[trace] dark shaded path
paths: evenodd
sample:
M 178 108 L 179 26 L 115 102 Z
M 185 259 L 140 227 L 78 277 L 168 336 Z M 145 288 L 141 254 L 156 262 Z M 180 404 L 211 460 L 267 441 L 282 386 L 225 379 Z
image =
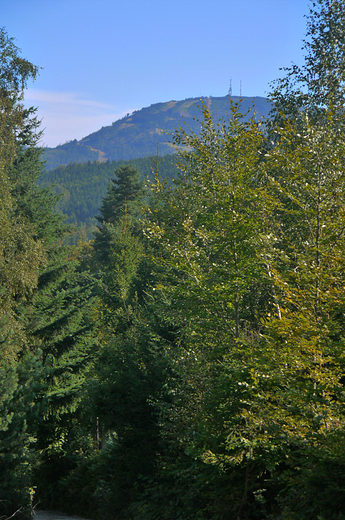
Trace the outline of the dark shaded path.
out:
M 83 518 L 82 518 L 78 516 L 73 516 L 58 512 L 54 511 L 49 511 L 35 510 L 33 517 L 33 520 L 87 520 Z

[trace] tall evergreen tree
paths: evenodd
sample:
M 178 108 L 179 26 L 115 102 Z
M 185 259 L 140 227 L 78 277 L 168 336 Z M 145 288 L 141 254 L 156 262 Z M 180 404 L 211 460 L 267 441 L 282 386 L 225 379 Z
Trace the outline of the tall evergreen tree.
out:
M 102 223 L 106 222 L 111 223 L 116 223 L 127 214 L 134 218 L 138 216 L 141 211 L 141 206 L 140 199 L 143 193 L 143 184 L 140 178 L 138 170 L 134 167 L 130 165 L 125 165 L 116 170 L 114 179 L 112 179 L 108 188 L 107 193 L 102 202 L 100 210 L 101 216 L 97 219 Z
M 143 194 L 143 183 L 140 179 L 138 170 L 134 167 L 130 165 L 126 165 L 117 169 L 115 173 L 115 178 L 111 180 L 101 206 L 100 211 L 100 216 L 96 217 L 100 224 L 99 228 L 99 232 L 95 234 L 94 249 L 97 261 L 100 265 L 108 263 L 110 250 L 110 245 L 115 228 L 121 221 L 125 222 L 125 226 L 129 227 L 132 233 L 134 231 L 141 211 L 141 201 Z
M 4 29 L 0 29 L 0 189 L 0 389 L 0 513 L 11 514 L 21 508 L 30 506 L 30 461 L 32 450 L 30 423 L 35 420 L 37 409 L 35 405 L 36 392 L 40 390 L 39 376 L 41 372 L 41 363 L 38 355 L 31 350 L 26 329 L 20 318 L 20 307 L 24 306 L 37 286 L 40 267 L 46 262 L 42 241 L 38 237 L 33 226 L 24 215 L 16 212 L 16 199 L 12 191 L 12 183 L 8 173 L 17 158 L 18 144 L 25 146 L 27 127 L 35 123 L 32 110 L 25 110 L 22 104 L 24 87 L 29 79 L 34 79 L 38 69 L 20 56 L 20 52 Z
M 43 168 L 42 151 L 38 145 L 40 135 L 34 109 L 24 109 L 21 103 L 27 79 L 36 77 L 37 68 L 20 57 L 18 49 L 2 29 L 0 34 L 2 58 L 0 79 L 1 107 L 1 200 L 0 273 L 2 283 L 0 308 L 1 328 L 1 376 L 5 392 L 0 404 L 5 414 L 1 433 L 3 459 L 0 470 L 5 471 L 2 480 L 1 498 L 10 502 L 10 509 L 20 502 L 20 494 L 30 497 L 33 444 L 40 449 L 47 461 L 53 445 L 67 439 L 66 432 L 70 431 L 77 414 L 77 404 L 80 399 L 85 369 L 95 342 L 92 332 L 91 306 L 92 277 L 80 269 L 79 250 L 64 246 L 62 241 L 69 229 L 63 223 L 63 217 L 54 211 L 57 199 L 50 188 L 40 189 L 37 183 Z
M 112 466 L 111 479 L 108 474 L 104 476 L 104 493 L 108 492 L 103 504 L 108 514 L 126 516 L 140 495 L 145 479 L 151 479 L 155 473 L 159 451 L 159 426 L 155 403 L 162 389 L 167 370 L 164 349 L 166 342 L 161 336 L 154 312 L 155 304 L 150 287 L 153 282 L 152 263 L 147 256 L 147 249 L 138 218 L 141 212 L 143 191 L 137 170 L 127 166 L 116 171 L 116 182 L 111 183 L 100 210 L 100 228 L 94 242 L 94 264 L 100 283 L 99 303 L 101 348 L 90 387 L 90 392 L 94 415 L 98 417 L 99 423 L 111 441 L 111 434 L 116 435 L 116 440 L 108 445 Z

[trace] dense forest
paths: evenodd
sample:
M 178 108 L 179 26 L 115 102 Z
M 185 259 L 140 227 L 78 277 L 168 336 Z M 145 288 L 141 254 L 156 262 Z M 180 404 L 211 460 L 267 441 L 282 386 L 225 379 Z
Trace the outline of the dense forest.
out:
M 0 84 L 0 279 L 0 517 L 31 517 L 33 507 L 59 510 L 100 520 L 337 520 L 345 519 L 345 317 L 345 142 L 345 6 L 342 0 L 317 0 L 308 16 L 304 66 L 285 70 L 285 76 L 274 83 L 269 97 L 274 109 L 265 121 L 243 118 L 239 104 L 229 102 L 230 118 L 216 121 L 205 103 L 201 108 L 201 133 L 176 129 L 172 140 L 179 149 L 174 180 L 162 177 L 159 157 L 152 165 L 152 176 L 145 184 L 135 164 L 118 164 L 100 205 L 94 237 L 74 245 L 64 239 L 71 229 L 54 209 L 59 198 L 54 189 L 40 180 L 44 167 L 35 110 L 22 106 L 26 83 L 37 75 L 37 68 L 24 58 L 4 29 L 0 30 L 1 61 Z
M 46 188 L 54 186 L 54 193 L 60 197 L 56 205 L 56 210 L 64 214 L 67 222 L 75 227 L 69 236 L 70 242 L 76 242 L 80 239 L 91 239 L 96 229 L 96 215 L 98 215 L 102 200 L 106 194 L 108 184 L 114 176 L 114 172 L 122 165 L 134 165 L 138 171 L 141 179 L 144 183 L 148 180 L 153 180 L 153 175 L 158 163 L 160 174 L 165 178 L 174 179 L 177 175 L 177 169 L 175 156 L 170 154 L 162 157 L 153 156 L 125 161 L 85 162 L 81 164 L 74 162 L 66 166 L 60 166 L 50 171 L 44 171 L 39 181 L 39 186 Z

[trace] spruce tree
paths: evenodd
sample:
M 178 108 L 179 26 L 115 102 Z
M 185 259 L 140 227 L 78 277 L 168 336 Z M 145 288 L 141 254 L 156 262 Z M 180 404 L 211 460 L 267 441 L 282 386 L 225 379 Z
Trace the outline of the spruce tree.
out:
M 166 378 L 167 368 L 164 349 L 167 341 L 160 336 L 161 331 L 157 325 L 156 307 L 151 286 L 154 281 L 152 261 L 148 257 L 148 245 L 142 234 L 139 216 L 142 211 L 143 190 L 138 173 L 132 166 L 126 166 L 116 171 L 116 180 L 111 183 L 101 206 L 99 219 L 101 226 L 95 238 L 93 263 L 99 280 L 100 341 L 102 345 L 94 372 L 94 378 L 90 385 L 90 394 L 94 415 L 98 417 L 105 440 L 107 433 L 110 440 L 116 435 L 116 440 L 107 446 L 112 465 L 111 478 L 106 473 L 103 478 L 110 492 L 105 503 L 107 514 L 125 516 L 140 497 L 140 492 L 143 488 L 143 479 L 154 478 L 159 454 L 159 426 L 155 404 Z
M 137 169 L 130 165 L 126 165 L 119 168 L 115 171 L 115 178 L 111 180 L 101 206 L 100 211 L 100 215 L 96 217 L 100 224 L 98 228 L 99 232 L 95 234 L 94 246 L 95 256 L 100 267 L 108 262 L 110 251 L 110 245 L 115 228 L 121 221 L 125 221 L 127 228 L 134 232 L 137 225 L 137 221 L 141 211 L 141 202 L 143 194 L 143 183 L 140 179 L 139 173 Z
M 71 460 L 75 460 L 78 447 L 74 438 L 75 427 L 80 421 L 79 404 L 83 394 L 83 385 L 92 356 L 95 352 L 97 341 L 94 331 L 94 318 L 92 305 L 94 289 L 94 280 L 91 274 L 81 266 L 83 258 L 83 245 L 70 247 L 67 243 L 69 228 L 64 222 L 64 217 L 56 212 L 55 208 L 58 198 L 51 188 L 40 188 L 37 183 L 43 167 L 41 151 L 34 144 L 19 149 L 17 158 L 8 174 L 13 178 L 13 190 L 16 197 L 16 211 L 24 216 L 34 227 L 37 236 L 44 244 L 46 255 L 46 265 L 39 270 L 37 287 L 25 304 L 18 309 L 22 323 L 25 323 L 26 330 L 31 349 L 40 354 L 42 362 L 41 380 L 44 386 L 36 396 L 36 401 L 45 405 L 40 420 L 35 424 L 36 448 L 39 453 L 39 463 L 37 473 L 37 498 L 50 507 L 54 506 L 56 478 L 65 476 Z M 58 465 L 62 469 L 59 476 L 55 470 Z
M 42 469 L 53 451 L 52 446 L 62 442 L 68 447 L 68 432 L 76 418 L 86 369 L 95 340 L 92 331 L 91 305 L 93 281 L 89 273 L 81 271 L 80 249 L 70 247 L 62 243 L 68 232 L 62 216 L 55 212 L 57 198 L 51 188 L 39 188 L 38 181 L 44 166 L 38 142 L 41 136 L 34 108 L 26 109 L 22 106 L 23 92 L 27 80 L 36 76 L 37 68 L 20 57 L 19 50 L 1 29 L 0 38 L 2 55 L 0 79 L 1 123 L 0 189 L 1 203 L 0 261 L 1 295 L 0 307 L 1 329 L 0 333 L 1 349 L 0 373 L 4 392 L 0 404 L 3 415 L 0 436 L 0 471 L 2 471 L 1 504 L 10 504 L 10 508 L 27 504 L 32 486 L 31 471 L 35 458 L 34 445 L 43 455 Z M 44 474 L 49 473 L 47 465 Z
M 22 104 L 23 94 L 27 80 L 35 78 L 38 68 L 20 56 L 20 52 L 4 29 L 0 29 L 0 218 L 0 385 L 1 389 L 0 406 L 0 508 L 1 514 L 10 515 L 30 506 L 31 494 L 31 458 L 33 453 L 31 425 L 37 418 L 38 406 L 36 402 L 36 395 L 41 389 L 40 377 L 42 373 L 41 357 L 31 349 L 26 327 L 21 318 L 20 308 L 24 307 L 37 286 L 40 268 L 46 263 L 46 257 L 42 242 L 37 235 L 35 228 L 24 215 L 16 211 L 16 198 L 12 191 L 13 183 L 8 173 L 17 158 L 18 145 L 25 146 L 27 125 L 35 124 L 33 111 L 24 109 Z

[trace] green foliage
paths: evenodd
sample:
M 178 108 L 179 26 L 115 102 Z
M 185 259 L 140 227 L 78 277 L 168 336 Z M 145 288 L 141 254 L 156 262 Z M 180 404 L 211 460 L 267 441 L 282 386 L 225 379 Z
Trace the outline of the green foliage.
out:
M 121 259 L 116 260 L 115 247 L 118 253 L 123 256 L 122 262 L 129 264 L 136 259 L 127 257 L 131 248 L 131 237 L 136 225 L 141 208 L 140 202 L 143 197 L 143 184 L 140 180 L 138 170 L 129 165 L 119 167 L 115 172 L 115 178 L 111 180 L 106 195 L 103 200 L 100 210 L 100 216 L 96 218 L 101 224 L 95 236 L 94 246 L 96 261 L 99 265 L 99 267 L 104 266 L 110 273 L 113 269 L 113 265 L 109 258 L 113 257 L 116 261 L 121 262 Z M 110 275 L 113 279 L 115 273 Z
M 201 474 L 211 465 L 217 486 L 218 506 L 207 505 L 222 518 L 311 518 L 343 514 L 334 490 L 334 509 L 329 511 L 331 500 L 319 501 L 311 497 L 316 481 L 311 476 L 316 463 L 315 475 L 323 473 L 325 466 L 319 460 L 322 449 L 331 449 L 334 436 L 341 433 L 343 422 L 343 328 L 342 324 L 343 250 L 343 116 L 339 109 L 330 104 L 313 110 L 294 112 L 291 119 L 282 113 L 275 118 L 275 145 L 265 141 L 255 122 L 242 124 L 235 109 L 228 127 L 216 126 L 206 107 L 200 136 L 191 136 L 180 130 L 177 134 L 177 144 L 188 145 L 190 152 L 182 152 L 181 174 L 175 189 L 165 189 L 158 180 L 153 186 L 161 206 L 149 208 L 146 234 L 159 249 L 158 264 L 165 267 L 166 277 L 159 289 L 171 298 L 174 317 L 180 328 L 182 348 L 176 361 L 180 370 L 180 380 L 171 381 L 170 392 L 175 396 L 171 407 L 163 408 L 167 439 L 172 451 L 177 453 L 177 444 L 190 455 L 191 468 L 195 459 L 201 462 Z M 232 481 L 233 503 L 228 503 L 221 487 Z M 293 499 L 306 499 L 304 508 Z M 337 471 L 342 474 L 342 463 Z
M 41 450 L 40 455 L 60 439 L 76 411 L 91 346 L 95 344 L 92 336 L 91 299 L 93 282 L 88 272 L 78 272 L 80 252 L 61 245 L 61 240 L 69 229 L 63 223 L 63 218 L 53 210 L 58 200 L 51 188 L 39 188 L 37 183 L 43 168 L 42 151 L 37 145 L 40 135 L 34 109 L 24 109 L 22 104 L 24 88 L 28 79 L 36 76 L 37 68 L 22 58 L 11 40 L 2 29 L 0 33 L 1 53 L 0 96 L 1 109 L 0 190 L 0 284 L 0 367 L 1 387 L 0 410 L 0 490 L 1 514 L 9 515 L 30 509 L 34 493 L 33 470 L 39 460 L 37 447 Z
M 307 34 L 304 42 L 305 62 L 301 67 L 294 65 L 290 68 L 285 68 L 286 75 L 282 78 L 275 81 L 269 99 L 274 107 L 274 120 L 281 120 L 280 114 L 291 119 L 300 117 L 301 113 L 307 113 L 309 118 L 314 117 L 318 118 L 325 110 L 343 106 L 344 100 L 345 45 L 343 36 L 345 20 L 344 6 L 342 0 L 316 0 L 310 8 L 310 13 L 307 19 Z
M 340 380 L 343 361 L 342 347 L 343 341 L 343 327 L 339 312 L 343 305 L 341 293 L 343 282 L 343 235 L 344 151 L 340 129 L 343 125 L 342 118 L 337 117 L 337 125 L 332 114 L 328 112 L 327 121 L 314 122 L 312 126 L 306 121 L 302 135 L 297 134 L 294 124 L 287 123 L 285 128 L 280 130 L 280 143 L 269 157 L 270 167 L 277 172 L 272 182 L 272 189 L 280 200 L 275 219 L 277 232 L 270 253 L 273 275 L 281 308 L 281 320 L 271 320 L 269 327 L 273 349 L 281 354 L 274 356 L 279 366 L 280 374 L 289 377 L 285 384 L 295 408 L 291 418 L 293 431 L 298 435 L 298 420 L 308 432 L 330 427 L 340 410 L 336 398 L 342 390 Z M 289 431 L 287 418 L 284 430 Z M 298 351 L 293 347 L 299 345 Z
M 17 511 L 25 511 L 29 514 L 34 494 L 32 473 L 35 462 L 34 446 L 36 425 L 42 412 L 42 404 L 37 402 L 36 397 L 44 388 L 41 381 L 42 371 L 42 363 L 39 355 L 31 353 L 26 353 L 15 363 L 1 363 L 0 374 L 1 393 L 0 408 L 1 419 L 0 424 L 0 481 L 1 513 L 9 515 Z
M 150 282 L 152 281 L 151 262 L 147 257 L 147 246 L 143 239 L 138 218 L 142 210 L 140 202 L 143 197 L 143 186 L 137 170 L 128 164 L 117 169 L 100 209 L 100 227 L 93 244 L 93 256 L 91 263 L 99 281 L 99 335 L 101 346 L 88 386 L 88 400 L 86 406 L 94 422 L 98 422 L 102 446 L 115 437 L 117 442 L 104 448 L 107 454 L 96 456 L 99 461 L 106 459 L 111 468 L 102 466 L 104 473 L 97 493 L 106 493 L 102 504 L 97 505 L 97 515 L 105 509 L 107 516 L 126 515 L 129 505 L 138 498 L 143 487 L 141 479 L 149 478 L 155 472 L 159 450 L 159 429 L 155 401 L 161 391 L 168 369 L 164 354 L 165 342 L 160 339 L 153 313 L 154 302 L 147 301 Z M 81 464 L 76 470 L 76 474 L 83 470 Z
M 37 419 L 38 405 L 35 401 L 36 393 L 42 388 L 38 378 L 42 373 L 40 352 L 28 349 L 28 336 L 20 317 L 19 309 L 27 300 L 37 286 L 39 271 L 46 260 L 42 244 L 36 234 L 35 229 L 23 214 L 16 212 L 16 199 L 8 173 L 17 159 L 18 147 L 28 145 L 29 129 L 37 125 L 33 110 L 25 110 L 22 104 L 23 93 L 27 80 L 36 76 L 37 68 L 20 56 L 19 50 L 2 28 L 0 34 L 0 137 L 0 284 L 0 389 L 0 514 L 10 515 L 30 507 L 32 497 L 30 464 L 33 453 L 33 425 Z
M 173 434 L 165 433 L 173 450 L 182 449 L 189 454 L 189 463 L 193 465 L 193 459 L 198 461 L 199 470 L 206 480 L 208 474 L 219 483 L 222 478 L 222 472 L 231 473 L 231 465 L 238 465 L 244 479 L 243 488 L 247 488 L 246 479 L 251 479 L 246 469 L 254 440 L 255 431 L 246 429 L 243 420 L 251 403 L 255 402 L 255 395 L 248 395 L 246 380 L 254 363 L 255 350 L 260 344 L 262 321 L 269 312 L 275 313 L 274 299 L 265 256 L 262 226 L 266 226 L 274 205 L 262 179 L 263 162 L 260 153 L 264 146 L 264 138 L 258 121 L 243 122 L 236 106 L 231 107 L 232 117 L 227 123 L 216 124 L 205 105 L 203 109 L 204 120 L 200 135 L 189 135 L 181 130 L 176 133 L 176 143 L 189 151 L 181 151 L 180 176 L 176 183 L 176 189 L 164 189 L 158 178 L 153 187 L 162 204 L 148 208 L 145 233 L 155 244 L 159 252 L 156 261 L 167 274 L 163 284 L 158 289 L 171 299 L 171 310 L 180 329 L 181 347 L 173 361 L 179 365 L 179 379 L 171 381 L 174 398 L 172 406 L 161 409 L 165 416 L 164 424 Z M 239 515 L 247 506 L 248 488 L 243 499 L 224 510 L 224 515 Z M 206 508 L 209 512 L 214 506 L 210 501 Z
M 182 297 L 192 299 L 184 312 L 189 312 L 185 319 L 189 322 L 190 334 L 195 336 L 195 342 L 199 343 L 198 329 L 218 335 L 217 328 L 214 323 L 221 314 L 226 324 L 227 335 L 239 337 L 241 327 L 245 328 L 245 319 L 240 309 L 251 286 L 260 276 L 261 266 L 255 261 L 260 245 L 258 238 L 259 217 L 263 216 L 267 198 L 258 183 L 259 153 L 263 138 L 259 125 L 254 120 L 250 123 L 241 123 L 236 107 L 232 107 L 233 115 L 228 124 L 214 125 L 212 117 L 206 106 L 203 107 L 204 119 L 200 136 L 188 134 L 181 130 L 176 135 L 176 144 L 194 150 L 190 152 L 180 152 L 180 177 L 176 184 L 176 190 L 166 190 L 164 214 L 154 208 L 149 209 L 150 219 L 147 235 L 161 240 L 165 251 L 161 257 L 164 265 L 166 258 L 177 277 L 178 285 L 182 284 Z M 159 181 L 153 188 L 159 191 L 162 187 Z M 194 331 L 193 324 L 194 317 L 198 324 Z M 179 288 L 173 297 L 178 298 Z M 200 320 L 204 320 L 202 328 Z
M 103 200 L 100 210 L 101 216 L 97 218 L 101 223 L 105 222 L 114 224 L 122 218 L 128 218 L 128 216 L 135 218 L 140 213 L 140 198 L 143 194 L 142 182 L 140 180 L 138 171 L 134 168 L 130 166 L 121 166 L 115 173 L 115 179 L 112 179 L 108 188 L 107 194 Z

